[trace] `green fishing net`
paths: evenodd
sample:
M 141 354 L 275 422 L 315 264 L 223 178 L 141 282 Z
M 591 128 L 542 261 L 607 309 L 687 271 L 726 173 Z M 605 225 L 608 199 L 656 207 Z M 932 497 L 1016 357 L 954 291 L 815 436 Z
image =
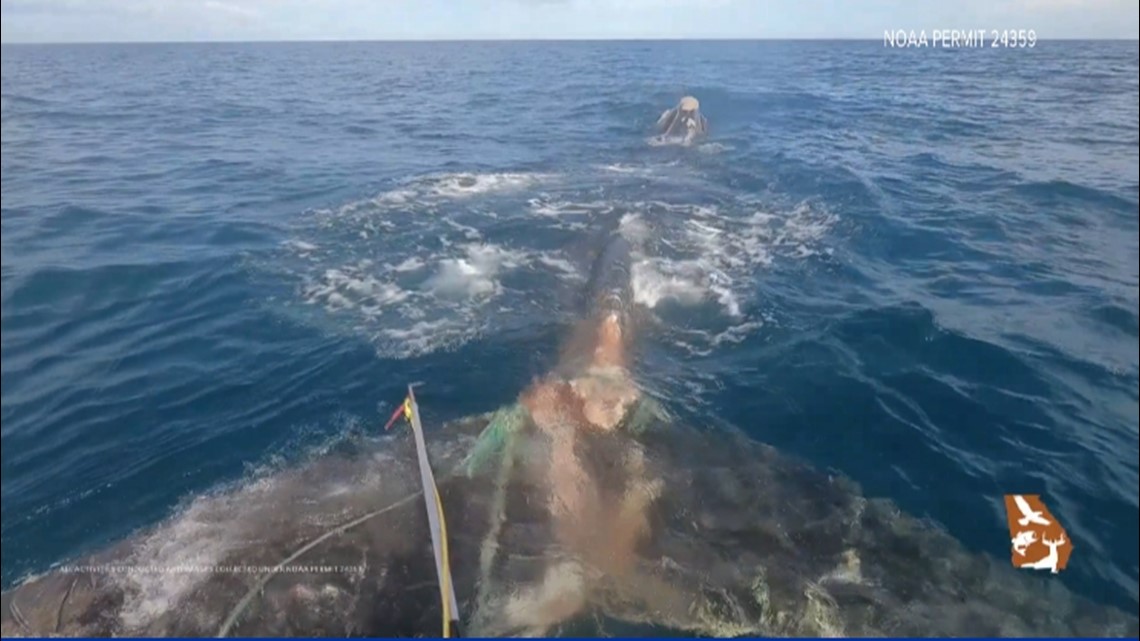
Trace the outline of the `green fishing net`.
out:
M 511 437 L 521 432 L 529 423 L 529 413 L 521 404 L 516 403 L 497 410 L 492 414 L 487 427 L 483 430 L 465 461 L 465 472 L 469 477 L 487 469 L 488 465 L 503 454 Z M 619 429 L 635 435 L 639 435 L 650 429 L 653 424 L 665 418 L 664 408 L 656 401 L 650 398 L 642 397 L 631 406 L 620 425 Z

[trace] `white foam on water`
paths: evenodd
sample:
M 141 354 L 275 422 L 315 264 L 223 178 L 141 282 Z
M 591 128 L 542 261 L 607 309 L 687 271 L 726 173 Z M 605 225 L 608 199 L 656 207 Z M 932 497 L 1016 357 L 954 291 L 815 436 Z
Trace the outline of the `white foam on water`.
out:
M 475 241 L 482 239 L 482 233 L 474 227 L 457 222 L 449 218 L 444 218 L 443 223 L 460 232 L 466 239 Z M 495 216 L 485 213 L 484 216 L 492 218 Z
M 557 175 L 525 172 L 478 173 L 457 171 L 410 178 L 389 191 L 338 206 L 310 211 L 300 222 L 303 230 L 282 246 L 286 254 L 294 258 L 286 266 L 298 279 L 299 300 L 318 313 L 312 320 L 331 329 L 370 337 L 381 355 L 398 357 L 457 346 L 480 334 L 496 315 L 525 314 L 543 301 L 541 296 L 503 290 L 502 277 L 518 269 L 530 269 L 552 273 L 560 280 L 574 280 L 576 271 L 560 252 L 530 250 L 488 241 L 484 233 L 501 214 L 520 209 L 515 200 L 493 201 L 499 197 L 526 200 L 528 191 L 557 179 Z
M 502 313 L 526 315 L 526 310 L 541 302 L 533 300 L 533 293 L 516 292 L 502 301 L 505 291 L 501 279 L 506 274 L 519 269 L 543 270 L 567 282 L 578 282 L 582 278 L 572 263 L 559 253 L 513 250 L 490 244 L 473 243 L 451 246 L 423 258 L 407 259 L 395 265 L 357 263 L 326 269 L 312 277 L 301 290 L 302 301 L 320 307 L 329 318 L 341 319 L 355 331 L 362 331 L 372 338 L 377 351 L 386 356 L 405 357 L 456 347 L 480 335 L 496 315 Z M 396 281 L 403 277 L 410 278 L 404 285 Z
M 412 213 L 423 213 L 425 209 L 450 201 L 465 200 L 477 196 L 520 191 L 542 183 L 555 180 L 557 176 L 551 174 L 518 172 L 490 173 L 457 172 L 431 175 L 414 178 L 399 186 L 371 197 L 350 202 L 334 208 L 318 209 L 310 213 L 325 224 L 336 225 L 338 221 L 351 220 L 358 222 L 360 237 L 372 237 L 379 233 L 395 230 L 408 221 L 402 219 L 392 220 L 388 216 Z
M 418 256 L 411 256 L 390 268 L 396 272 L 412 272 L 421 269 L 425 266 L 425 262 Z
M 667 303 L 687 307 L 715 306 L 721 312 L 721 321 L 704 318 L 704 327 L 684 330 L 667 323 L 665 332 L 676 346 L 695 356 L 705 356 L 717 349 L 740 342 L 774 321 L 760 309 L 756 284 L 765 272 L 831 252 L 823 243 L 836 218 L 828 212 L 803 203 L 783 212 L 749 202 L 730 202 L 713 205 L 684 205 L 651 201 L 628 204 L 632 211 L 623 216 L 618 229 L 633 247 L 632 286 L 635 303 L 657 310 Z
M 426 198 L 461 199 L 479 195 L 510 191 L 518 191 L 552 179 L 554 175 L 539 173 L 515 172 L 485 173 L 458 172 L 432 175 L 416 179 L 404 186 L 381 195 L 382 200 L 395 203 L 406 203 Z
M 603 165 L 602 170 L 622 174 L 639 174 L 645 172 L 647 168 L 619 163 L 612 163 L 614 164 Z
M 302 296 L 307 304 L 323 304 L 330 310 L 361 308 L 374 309 L 406 300 L 411 294 L 393 283 L 383 281 L 376 275 L 367 271 L 372 265 L 359 263 L 338 268 L 330 268 L 309 281 L 302 289 Z
M 282 243 L 283 246 L 288 249 L 302 255 L 310 254 L 318 250 L 318 246 L 312 243 L 296 239 L 290 239 Z
M 494 245 L 472 244 L 465 247 L 465 255 L 461 257 L 448 258 L 441 261 L 437 272 L 425 285 L 437 294 L 448 297 L 483 297 L 494 296 L 502 290 L 496 278 L 503 269 L 511 269 L 519 267 L 526 258 L 524 253 L 508 250 Z
M 665 197 L 679 189 L 671 177 L 656 197 L 630 201 L 604 196 L 611 188 L 598 186 L 598 180 L 614 182 L 614 191 L 653 168 L 617 163 L 593 168 L 597 178 L 573 189 L 567 181 L 554 186 L 555 175 L 527 173 L 449 173 L 409 179 L 398 188 L 371 198 L 312 213 L 308 237 L 300 233 L 285 245 L 301 278 L 300 298 L 344 330 L 370 337 L 381 355 L 397 357 L 459 346 L 502 322 L 524 322 L 557 306 L 566 298 L 548 287 L 525 285 L 518 292 L 503 283 L 536 283 L 530 276 L 546 275 L 576 286 L 585 278 L 581 268 L 560 251 L 527 248 L 532 232 L 589 234 L 620 215 L 619 230 L 632 244 L 631 284 L 635 303 L 654 310 L 665 304 L 718 309 L 724 321 L 742 330 L 755 329 L 757 277 L 781 262 L 806 260 L 822 251 L 821 242 L 833 223 L 831 216 L 806 204 L 783 211 L 715 192 L 711 202 L 688 203 Z M 706 345 L 720 344 L 735 335 L 718 326 L 703 338 Z M 526 217 L 526 233 L 512 231 L 519 213 Z M 655 193 L 641 185 L 635 193 Z M 495 194 L 508 194 L 506 201 L 496 200 Z M 510 278 L 515 271 L 528 278 Z
M 646 139 L 646 144 L 651 147 L 680 146 L 688 147 L 692 145 L 692 141 L 682 136 L 674 136 L 656 135 Z
M 471 196 L 496 192 L 521 190 L 551 178 L 549 174 L 527 173 L 464 173 L 446 174 L 429 179 L 426 183 L 426 192 L 432 195 L 447 198 L 465 198 Z
M 433 320 L 420 320 L 409 326 L 382 328 L 373 338 L 378 349 L 387 354 L 399 357 L 409 357 L 420 356 L 461 345 L 483 333 L 483 328 L 470 312 Z
M 619 225 L 619 232 L 633 245 L 631 273 L 631 285 L 635 302 L 652 309 L 667 300 L 683 305 L 698 305 L 710 297 L 720 302 L 731 316 L 739 315 L 739 304 L 731 290 L 724 285 L 728 279 L 704 263 L 699 256 L 686 258 L 682 257 L 652 256 L 647 249 L 654 237 L 654 233 L 641 214 L 624 214 Z M 674 240 L 666 236 L 656 239 L 664 246 L 674 248 Z
M 706 154 L 718 154 L 723 152 L 732 150 L 733 147 L 720 143 L 713 142 L 715 143 L 704 143 L 697 146 L 697 151 Z
M 632 287 L 635 302 L 652 309 L 664 300 L 670 300 L 689 305 L 700 303 L 706 296 L 708 290 L 699 283 L 699 275 L 694 273 L 695 263 L 669 262 L 651 259 L 641 259 L 634 263 L 631 270 Z
M 307 242 L 305 262 L 297 267 L 302 281 L 298 289 L 301 301 L 344 330 L 369 337 L 381 356 L 401 358 L 457 347 L 482 334 L 497 316 L 534 317 L 534 310 L 544 302 L 532 292 L 507 292 L 501 282 L 504 276 L 518 270 L 545 272 L 562 281 L 575 282 L 580 279 L 577 268 L 559 251 L 531 251 L 483 241 L 478 229 L 470 224 L 448 221 L 412 222 L 401 227 L 401 233 L 414 238 L 417 230 L 422 230 L 415 245 L 399 244 L 400 237 L 386 243 L 362 242 L 346 232 L 363 222 L 355 216 L 342 222 L 342 226 L 324 228 L 337 234 L 339 239 L 322 243 Z M 364 258 L 360 255 L 373 255 L 379 258 Z
M 742 321 L 722 329 L 708 330 L 704 329 L 672 328 L 670 332 L 673 338 L 673 344 L 683 349 L 691 355 L 701 357 L 708 356 L 719 348 L 729 345 L 738 344 L 774 321 L 766 315 L 761 314 L 754 318 Z
M 603 172 L 603 178 L 610 182 L 627 178 L 647 178 L 651 179 L 661 177 L 670 169 L 678 166 L 678 161 L 674 161 L 645 164 L 639 164 L 615 163 L 597 166 L 598 171 Z
M 614 204 L 606 201 L 576 202 L 570 202 L 558 200 L 546 196 L 529 199 L 528 203 L 531 213 L 538 216 L 553 217 L 603 215 L 614 211 Z
M 623 216 L 618 230 L 635 246 L 634 285 L 635 300 L 651 308 L 666 300 L 688 305 L 698 304 L 706 300 L 715 300 L 728 316 L 742 316 L 742 298 L 748 295 L 758 271 L 769 269 L 777 259 L 802 260 L 817 254 L 819 242 L 834 222 L 834 217 L 803 204 L 783 213 L 771 213 L 759 209 L 743 215 L 734 206 L 731 214 L 714 205 L 681 206 L 651 202 L 636 204 L 647 213 L 631 213 Z
M 418 190 L 412 187 L 402 187 L 384 192 L 364 202 L 368 204 L 376 206 L 393 205 L 402 205 L 414 200 L 421 194 Z
M 619 223 L 619 233 L 628 241 L 636 247 L 642 246 L 650 240 L 651 236 L 651 231 L 642 216 L 636 213 L 628 213 L 623 215 Z
M 559 276 L 572 281 L 583 281 L 587 278 L 572 262 L 563 256 L 549 253 L 541 253 L 536 256 L 537 262 L 553 269 L 557 272 Z
M 313 212 L 315 216 L 322 219 L 326 222 L 337 219 L 368 219 L 379 213 L 386 212 L 392 210 L 394 205 L 406 202 L 402 199 L 392 197 L 393 192 L 387 192 L 371 198 L 350 202 L 333 209 L 319 209 Z M 391 221 L 379 220 L 374 220 L 366 227 L 370 231 L 378 231 L 382 229 L 395 229 L 395 223 Z

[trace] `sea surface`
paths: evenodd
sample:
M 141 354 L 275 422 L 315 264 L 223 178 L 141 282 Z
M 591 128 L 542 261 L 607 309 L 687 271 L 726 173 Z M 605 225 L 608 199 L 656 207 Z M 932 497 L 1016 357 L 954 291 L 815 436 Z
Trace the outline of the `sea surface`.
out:
M 892 49 L 879 42 L 799 42 L 353 43 L 4 46 L 2 62 L 2 567 L 3 587 L 173 515 L 190 500 L 319 453 L 349 435 L 377 432 L 409 381 L 418 381 L 427 423 L 495 409 L 553 363 L 580 306 L 590 253 L 611 233 L 625 234 L 635 246 L 633 286 L 639 307 L 638 374 L 648 389 L 685 420 L 736 430 L 858 481 L 866 491 L 938 523 L 972 550 L 1001 558 L 1010 554 L 1002 494 L 1039 492 L 1076 543 L 1067 571 L 1047 579 L 1135 614 L 1138 604 L 1138 202 L 1138 43 L 1040 41 L 1034 49 Z M 708 140 L 690 147 L 656 144 L 650 137 L 658 115 L 688 92 L 698 97 L 712 128 Z

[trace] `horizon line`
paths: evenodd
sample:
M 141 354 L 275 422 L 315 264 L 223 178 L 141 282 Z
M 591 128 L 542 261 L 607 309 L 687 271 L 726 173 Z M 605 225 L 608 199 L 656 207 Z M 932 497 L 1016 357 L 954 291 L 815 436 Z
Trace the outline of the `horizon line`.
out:
M 693 37 L 631 36 L 614 38 L 598 37 L 524 37 L 517 38 L 495 37 L 422 37 L 400 38 L 352 38 L 236 39 L 164 40 L 20 41 L 0 41 L 1 46 L 131 45 L 242 44 L 281 44 L 304 43 L 316 44 L 333 43 L 375 43 L 382 44 L 405 43 L 517 43 L 544 42 L 554 43 L 577 42 L 879 42 L 881 38 L 860 36 L 838 36 L 816 37 L 808 36 L 764 37 L 714 36 Z M 1039 37 L 1036 42 L 1140 42 L 1140 37 Z

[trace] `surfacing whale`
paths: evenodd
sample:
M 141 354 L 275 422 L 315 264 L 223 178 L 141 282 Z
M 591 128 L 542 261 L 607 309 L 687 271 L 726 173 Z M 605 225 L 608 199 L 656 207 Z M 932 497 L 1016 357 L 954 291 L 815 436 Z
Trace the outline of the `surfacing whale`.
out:
M 663 484 L 648 512 L 648 532 L 632 558 L 569 564 L 541 508 L 540 475 L 527 464 L 527 450 L 541 445 L 532 438 L 518 441 L 511 473 L 498 464 L 469 475 L 464 460 L 493 414 L 448 424 L 428 437 L 449 524 L 456 589 L 469 635 L 625 635 L 679 633 L 704 635 L 885 636 L 1133 636 L 1137 634 L 1137 618 L 1074 596 L 1050 578 L 1030 576 L 966 550 L 947 534 L 900 512 L 891 502 L 864 498 L 852 482 L 816 470 L 733 432 L 698 430 L 655 417 L 636 437 L 613 433 L 592 435 L 583 452 L 604 479 L 632 451 L 641 451 L 647 472 Z M 224 493 L 200 497 L 178 516 L 79 564 L 174 567 L 195 563 L 269 568 L 293 557 L 278 573 L 138 573 L 48 571 L 3 595 L 3 635 L 128 636 L 345 636 L 438 636 L 440 623 L 438 590 L 409 434 L 381 448 L 325 457 Z
M 629 375 L 628 247 L 615 240 L 600 251 L 591 280 L 591 307 L 558 369 L 532 383 L 511 406 L 430 429 L 426 435 L 450 534 L 452 572 L 465 631 L 472 636 L 538 635 L 999 636 L 1134 636 L 1139 629 L 1136 616 L 1077 597 L 1049 577 L 1032 576 L 967 550 L 941 529 L 900 512 L 890 501 L 865 498 L 853 482 L 815 469 L 722 425 L 684 425 L 646 394 Z M 405 431 L 394 438 L 354 440 L 348 448 L 195 500 L 172 518 L 86 559 L 27 579 L 3 595 L 3 636 L 439 636 L 440 600 L 411 435 Z M 421 405 L 432 406 L 430 383 L 418 392 Z
M 675 140 L 687 145 L 708 135 L 708 122 L 706 118 L 700 111 L 699 101 L 694 96 L 684 96 L 676 106 L 663 112 L 656 124 L 661 140 Z

